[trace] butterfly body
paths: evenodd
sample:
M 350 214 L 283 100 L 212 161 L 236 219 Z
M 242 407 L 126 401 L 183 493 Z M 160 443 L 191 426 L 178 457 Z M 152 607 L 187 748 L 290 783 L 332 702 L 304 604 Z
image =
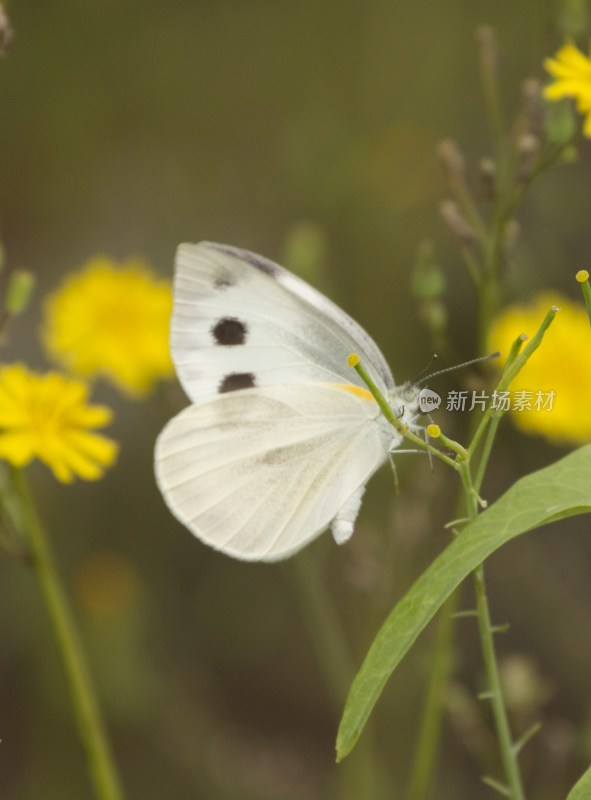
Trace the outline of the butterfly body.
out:
M 285 269 L 255 254 L 222 245 L 203 243 L 199 245 L 181 245 L 177 253 L 170 349 L 180 381 L 193 404 L 167 424 L 156 441 L 156 479 L 170 509 L 196 536 L 217 549 L 243 560 L 276 561 L 296 552 L 330 525 L 338 543 L 350 537 L 367 480 L 400 443 L 402 436 L 386 421 L 372 395 L 346 359 L 355 351 L 402 422 L 415 429 L 419 392 L 412 387 L 397 387 L 388 366 L 376 344 L 358 324 L 324 296 Z

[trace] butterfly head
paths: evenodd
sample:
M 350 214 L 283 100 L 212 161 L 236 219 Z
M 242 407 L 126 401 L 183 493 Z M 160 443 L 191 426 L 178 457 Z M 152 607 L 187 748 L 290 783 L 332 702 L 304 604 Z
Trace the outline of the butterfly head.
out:
M 389 393 L 389 402 L 392 409 L 398 418 L 412 429 L 421 427 L 416 421 L 419 416 L 426 415 L 438 409 L 441 403 L 441 397 L 435 392 L 427 388 L 422 388 L 415 384 L 407 383 L 401 386 L 394 387 Z
M 416 419 L 422 413 L 419 404 L 419 399 L 420 389 L 413 384 L 409 383 L 402 384 L 404 385 L 394 387 L 389 391 L 388 396 L 389 405 L 396 416 L 403 424 L 408 425 L 412 430 L 417 427 Z

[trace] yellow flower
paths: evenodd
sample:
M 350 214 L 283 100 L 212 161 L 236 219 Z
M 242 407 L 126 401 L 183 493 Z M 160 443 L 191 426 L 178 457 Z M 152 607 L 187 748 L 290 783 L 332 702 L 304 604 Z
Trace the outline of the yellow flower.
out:
M 45 306 L 45 322 L 41 337 L 50 356 L 66 369 L 84 377 L 101 375 L 109 379 L 128 395 L 137 398 L 149 393 L 157 379 L 173 377 L 174 373 L 168 346 L 169 323 L 172 306 L 172 296 L 169 282 L 156 280 L 147 266 L 139 260 L 131 260 L 119 266 L 105 257 L 94 257 L 80 272 L 69 275 L 58 290 L 47 298 Z
M 544 436 L 555 443 L 581 443 L 591 441 L 591 331 L 585 307 L 555 293 L 540 294 L 530 305 L 507 307 L 497 318 L 490 331 L 489 344 L 491 351 L 499 349 L 506 357 L 514 340 L 523 332 L 531 338 L 535 334 L 545 315 L 553 304 L 561 309 L 545 334 L 541 345 L 533 354 L 511 384 L 509 392 L 513 421 L 523 431 Z M 521 398 L 529 402 L 529 408 L 514 405 Z
M 567 43 L 556 54 L 554 59 L 549 58 L 544 61 L 545 69 L 557 80 L 544 89 L 544 96 L 550 100 L 558 100 L 566 97 L 575 98 L 578 111 L 585 116 L 583 132 L 586 137 L 591 137 L 591 59 L 586 56 L 572 43 Z
M 43 375 L 29 371 L 21 364 L 0 367 L 0 457 L 17 467 L 25 467 L 34 457 L 43 461 L 61 482 L 71 482 L 76 475 L 88 481 L 102 477 L 105 468 L 112 464 L 116 457 L 118 448 L 115 442 L 98 434 L 91 433 L 86 429 L 101 427 L 111 421 L 111 410 L 104 406 L 86 404 L 88 392 L 85 384 L 51 371 Z

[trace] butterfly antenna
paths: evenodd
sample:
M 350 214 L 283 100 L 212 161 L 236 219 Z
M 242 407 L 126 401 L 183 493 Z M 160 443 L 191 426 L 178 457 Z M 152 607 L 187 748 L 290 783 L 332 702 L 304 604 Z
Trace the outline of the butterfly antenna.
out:
M 417 386 L 437 376 L 453 371 L 481 362 L 496 358 L 502 354 L 498 350 L 497 352 L 484 356 L 469 360 L 453 366 L 443 369 L 431 374 L 416 382 Z
M 418 379 L 429 369 L 430 369 L 434 362 L 438 359 L 438 355 L 435 353 L 433 353 L 427 365 L 417 374 L 416 379 Z M 413 381 L 414 385 L 417 385 L 417 380 Z

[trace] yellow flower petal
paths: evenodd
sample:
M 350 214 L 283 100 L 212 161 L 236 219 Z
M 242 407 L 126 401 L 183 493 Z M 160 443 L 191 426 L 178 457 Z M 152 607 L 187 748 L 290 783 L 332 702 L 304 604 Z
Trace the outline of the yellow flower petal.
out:
M 583 98 L 588 99 L 591 95 L 591 79 L 588 84 L 582 81 L 578 78 L 561 79 L 545 88 L 544 93 L 545 97 L 550 100 L 559 99 L 566 97 L 577 98 L 575 99 Z
M 105 437 L 87 431 L 110 421 L 111 411 L 107 407 L 86 405 L 88 390 L 85 384 L 56 373 L 39 374 L 30 372 L 22 365 L 0 367 L 0 457 L 21 468 L 34 458 L 43 461 L 60 481 L 71 482 L 76 475 L 87 480 L 95 480 L 103 475 L 104 469 L 112 464 L 117 456 L 117 444 Z
M 83 427 L 93 428 L 100 427 L 109 424 L 112 420 L 113 414 L 111 409 L 102 405 L 95 405 L 93 406 L 80 406 L 76 409 L 72 411 L 72 418 L 76 420 L 77 424 Z
M 572 43 L 567 43 L 556 54 L 555 58 L 549 58 L 544 61 L 544 67 L 557 81 L 544 88 L 544 96 L 549 100 L 553 101 L 568 97 L 576 99 L 577 111 L 583 114 L 591 113 L 591 60 L 585 55 Z M 590 136 L 588 120 L 585 120 L 583 131 L 585 136 Z
M 542 435 L 552 441 L 560 443 L 568 442 L 577 444 L 591 441 L 591 407 L 580 400 L 591 395 L 591 332 L 585 307 L 555 293 L 543 293 L 529 305 L 508 307 L 499 314 L 490 331 L 489 344 L 491 351 L 498 349 L 507 354 L 513 341 L 523 332 L 532 337 L 551 305 L 557 305 L 561 310 L 545 335 L 541 345 L 534 353 L 512 383 L 509 391 L 514 399 L 517 392 L 531 391 L 533 402 L 537 392 L 547 393 L 555 392 L 551 410 L 536 410 L 534 401 L 531 409 L 512 410 L 512 419 L 517 426 L 528 433 Z
M 102 477 L 103 471 L 97 464 L 74 447 L 68 445 L 68 443 L 62 443 L 58 452 L 48 452 L 42 455 L 41 459 L 50 466 L 59 463 L 64 471 L 61 478 L 58 474 L 59 479 L 65 482 L 70 482 L 74 474 L 85 480 L 95 480 Z
M 35 456 L 35 437 L 29 432 L 0 433 L 0 458 L 8 461 L 15 466 L 20 467 L 26 466 Z
M 68 369 L 82 376 L 104 376 L 132 397 L 141 397 L 151 390 L 157 380 L 171 378 L 174 374 L 168 346 L 169 319 L 172 307 L 172 294 L 169 282 L 155 280 L 147 266 L 139 260 L 131 260 L 119 266 L 107 258 L 97 257 L 89 262 L 81 272 L 70 275 L 56 292 L 47 299 L 45 306 L 45 321 L 42 332 L 42 339 L 50 356 Z
M 591 61 L 572 43 L 566 43 L 557 53 L 555 59 L 546 59 L 544 65 L 548 71 L 558 77 L 566 77 L 572 75 L 583 75 L 587 74 L 591 75 Z
M 71 431 L 68 438 L 69 444 L 80 453 L 91 459 L 99 465 L 103 466 L 107 466 L 113 462 L 118 453 L 118 444 L 106 437 L 84 431 L 80 431 Z

